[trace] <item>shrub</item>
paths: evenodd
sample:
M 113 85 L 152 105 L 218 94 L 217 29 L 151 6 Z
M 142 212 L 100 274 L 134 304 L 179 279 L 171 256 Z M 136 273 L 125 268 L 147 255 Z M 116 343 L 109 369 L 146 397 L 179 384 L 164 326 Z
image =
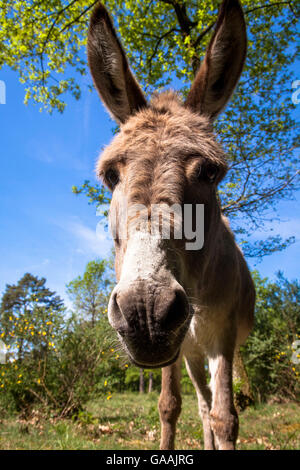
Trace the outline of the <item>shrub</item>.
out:
M 292 399 L 299 397 L 299 383 L 300 367 L 293 358 L 297 355 L 292 346 L 299 338 L 300 322 L 300 285 L 298 281 L 289 282 L 279 271 L 276 282 L 270 282 L 266 279 L 261 279 L 256 271 L 254 275 L 256 286 L 257 297 L 254 329 L 242 351 L 252 388 L 257 399 L 265 400 L 271 395 Z

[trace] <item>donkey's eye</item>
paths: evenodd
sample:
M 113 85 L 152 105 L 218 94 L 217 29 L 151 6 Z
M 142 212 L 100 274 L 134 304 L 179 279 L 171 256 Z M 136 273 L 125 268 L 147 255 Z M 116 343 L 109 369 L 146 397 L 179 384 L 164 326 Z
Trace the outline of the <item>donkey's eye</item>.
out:
M 118 183 L 119 181 L 119 174 L 116 170 L 112 169 L 109 169 L 105 174 L 105 179 L 110 188 L 113 190 Z
M 198 177 L 205 181 L 209 183 L 214 183 L 218 175 L 219 170 L 217 166 L 213 164 L 210 163 L 205 165 L 201 168 L 201 172 L 199 172 L 199 176 Z

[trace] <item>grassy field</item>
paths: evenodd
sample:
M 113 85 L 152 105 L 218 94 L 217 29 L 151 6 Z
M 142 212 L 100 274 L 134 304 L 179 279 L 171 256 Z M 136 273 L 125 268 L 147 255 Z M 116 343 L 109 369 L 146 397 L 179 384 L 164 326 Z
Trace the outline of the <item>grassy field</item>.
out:
M 59 419 L 50 417 L 46 419 L 36 410 L 26 419 L 17 416 L 4 418 L 0 422 L 0 449 L 100 449 L 115 450 L 150 449 L 154 450 L 159 448 L 160 429 L 157 408 L 158 395 L 154 393 L 143 395 L 131 393 L 113 395 L 110 400 L 100 399 L 89 404 L 86 411 L 82 413 L 77 421 Z M 300 407 L 294 403 L 260 405 L 249 408 L 240 414 L 240 430 L 237 448 L 251 450 L 267 449 L 271 450 L 288 449 L 300 449 Z M 176 445 L 176 449 L 203 449 L 201 422 L 198 417 L 196 406 L 196 398 L 192 395 L 185 395 L 183 399 L 183 409 L 178 425 Z

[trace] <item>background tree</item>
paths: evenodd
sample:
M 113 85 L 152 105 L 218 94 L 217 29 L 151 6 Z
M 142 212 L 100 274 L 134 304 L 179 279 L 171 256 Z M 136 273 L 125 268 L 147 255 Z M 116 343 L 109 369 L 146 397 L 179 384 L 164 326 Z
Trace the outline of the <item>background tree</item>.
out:
M 18 361 L 22 361 L 25 355 L 34 350 L 37 355 L 42 356 L 52 345 L 52 340 L 58 333 L 58 331 L 61 327 L 62 319 L 65 308 L 62 300 L 56 293 L 51 291 L 45 286 L 46 282 L 46 278 L 39 278 L 27 272 L 18 282 L 16 285 L 7 285 L 0 304 L 0 313 L 1 335 L 5 344 L 16 351 L 17 355 Z
M 141 393 L 145 393 L 146 389 L 149 394 L 152 390 L 160 391 L 161 387 L 161 369 L 152 369 L 154 370 L 144 369 L 144 370 L 132 365 L 128 365 L 126 369 L 125 382 L 126 390 L 135 391 Z M 189 378 L 188 377 L 189 384 L 191 388 L 188 390 L 193 392 L 194 390 Z M 142 382 L 142 387 L 140 386 Z
M 151 370 L 149 373 L 149 380 L 148 389 L 148 393 L 151 393 L 153 390 L 153 373 Z
M 94 327 L 96 322 L 100 317 L 101 315 L 106 313 L 109 296 L 112 288 L 112 275 L 109 266 L 109 262 L 105 260 L 95 260 L 87 263 L 84 274 L 71 281 L 67 286 L 67 292 L 71 300 L 72 300 L 75 312 L 82 318 L 90 322 L 92 327 Z
M 281 199 L 291 197 L 293 190 L 299 187 L 297 160 L 295 149 L 298 144 L 292 112 L 295 106 L 291 99 L 296 57 L 299 50 L 297 23 L 299 18 L 299 1 L 242 0 L 248 31 L 248 51 L 246 65 L 239 85 L 229 106 L 216 123 L 216 128 L 221 137 L 227 151 L 231 170 L 220 188 L 220 195 L 224 212 L 229 215 L 247 256 L 262 256 L 287 246 L 294 238 L 283 240 L 276 235 L 260 241 L 251 241 L 251 233 L 263 227 L 267 216 L 272 219 L 277 202 Z M 26 90 L 25 102 L 31 99 L 49 110 L 64 110 L 64 94 L 69 92 L 79 99 L 80 93 L 80 75 L 87 73 L 85 47 L 89 14 L 96 0 L 41 0 L 37 2 L 30 0 L 0 1 L 0 38 L 2 45 L 0 53 L 0 67 L 5 63 L 18 72 Z M 210 0 L 200 3 L 193 0 L 126 0 L 108 0 L 104 2 L 113 16 L 121 35 L 133 69 L 148 95 L 155 89 L 171 84 L 185 94 L 202 57 L 215 23 L 219 4 L 219 0 Z M 107 195 L 101 187 L 85 182 L 81 188 L 74 188 L 78 192 L 86 192 L 91 200 L 99 204 L 107 200 Z
M 144 370 L 145 369 L 141 368 L 139 370 L 139 393 L 145 393 L 145 385 L 144 374 Z
M 7 285 L 0 304 L 0 337 L 8 348 L 7 361 L 1 367 L 0 393 L 1 402 L 5 409 L 11 407 L 18 410 L 28 406 L 36 400 L 44 404 L 53 399 L 51 391 L 51 384 L 48 388 L 46 377 L 48 378 L 51 370 L 55 368 L 54 364 L 57 353 L 59 339 L 63 331 L 65 307 L 60 297 L 46 287 L 46 279 L 37 277 L 27 273 L 14 285 Z

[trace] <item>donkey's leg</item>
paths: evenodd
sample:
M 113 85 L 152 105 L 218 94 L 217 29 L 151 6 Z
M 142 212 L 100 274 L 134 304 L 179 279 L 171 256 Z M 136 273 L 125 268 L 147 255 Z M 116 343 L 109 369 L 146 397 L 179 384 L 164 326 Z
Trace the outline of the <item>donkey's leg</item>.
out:
M 181 373 L 182 355 L 173 365 L 162 368 L 162 386 L 159 401 L 159 409 L 161 425 L 161 436 L 160 449 L 165 450 L 170 450 L 174 449 L 176 427 L 176 423 L 181 411 L 181 400 L 180 383 Z
M 186 368 L 196 390 L 198 401 L 199 412 L 203 423 L 204 445 L 205 450 L 214 450 L 214 438 L 210 423 L 211 394 L 211 390 L 207 384 L 205 373 L 204 362 L 204 358 L 202 354 L 201 356 L 197 357 L 189 357 L 185 358 Z
M 232 373 L 233 351 L 228 352 L 228 348 L 225 353 L 221 352 L 215 353 L 213 356 L 209 357 L 209 366 L 211 377 L 212 403 L 210 414 L 210 421 L 212 429 L 214 433 L 215 443 L 216 447 L 221 450 L 234 450 L 238 432 L 238 416 L 234 406 L 232 380 Z

